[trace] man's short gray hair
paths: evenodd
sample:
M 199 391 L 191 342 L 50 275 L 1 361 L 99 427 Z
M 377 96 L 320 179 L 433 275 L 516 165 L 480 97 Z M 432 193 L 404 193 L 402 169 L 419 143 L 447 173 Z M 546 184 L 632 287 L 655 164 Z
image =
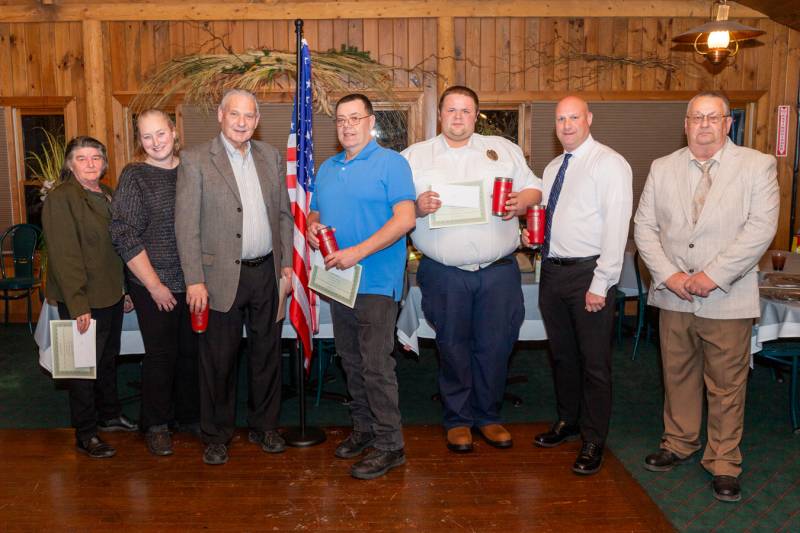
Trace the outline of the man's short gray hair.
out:
M 255 95 L 251 92 L 247 90 L 238 88 L 233 88 L 225 91 L 219 105 L 219 110 L 225 111 L 224 110 L 230 98 L 235 95 L 249 97 L 253 102 L 254 106 L 256 110 L 256 114 L 259 115 L 259 108 L 258 101 Z
M 687 106 L 687 115 L 692 105 L 695 100 L 702 97 L 706 97 L 717 98 L 723 101 L 724 111 L 725 116 L 730 115 L 730 111 L 731 107 L 730 102 L 727 96 L 722 91 L 716 90 L 703 90 L 694 96 L 689 102 Z

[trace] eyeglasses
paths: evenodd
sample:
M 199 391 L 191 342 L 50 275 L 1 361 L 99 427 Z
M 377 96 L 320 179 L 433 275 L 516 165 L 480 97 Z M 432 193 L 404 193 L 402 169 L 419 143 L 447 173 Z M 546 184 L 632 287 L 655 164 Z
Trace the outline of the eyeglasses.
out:
M 699 125 L 703 123 L 706 118 L 711 125 L 716 125 L 720 123 L 724 118 L 730 117 L 730 114 L 723 115 L 711 114 L 706 115 L 700 114 L 694 115 L 687 115 L 686 117 L 691 123 L 695 125 Z
M 342 127 L 346 125 L 352 127 L 358 126 L 362 120 L 371 116 L 371 115 L 360 116 L 362 117 L 355 116 L 347 117 L 338 117 L 334 120 L 337 127 Z

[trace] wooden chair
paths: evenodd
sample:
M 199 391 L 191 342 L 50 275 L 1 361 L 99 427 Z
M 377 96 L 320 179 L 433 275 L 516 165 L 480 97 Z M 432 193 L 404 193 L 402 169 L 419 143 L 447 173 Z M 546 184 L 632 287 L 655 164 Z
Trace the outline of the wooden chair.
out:
M 0 238 L 0 297 L 4 301 L 5 313 L 5 324 L 8 324 L 10 301 L 27 298 L 27 319 L 30 332 L 33 334 L 31 293 L 34 289 L 38 289 L 40 301 L 44 301 L 41 289 L 43 274 L 40 270 L 38 277 L 34 271 L 34 255 L 41 233 L 40 227 L 30 224 L 19 224 L 9 227 Z M 5 262 L 6 255 L 12 256 L 13 276 L 7 274 Z

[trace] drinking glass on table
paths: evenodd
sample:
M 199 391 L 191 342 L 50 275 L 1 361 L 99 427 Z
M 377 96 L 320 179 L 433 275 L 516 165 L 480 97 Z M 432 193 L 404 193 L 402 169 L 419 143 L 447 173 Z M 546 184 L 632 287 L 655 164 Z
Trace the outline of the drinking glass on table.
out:
M 780 251 L 773 251 L 771 255 L 772 265 L 774 271 L 783 271 L 786 262 L 787 256 L 787 252 L 779 250 Z

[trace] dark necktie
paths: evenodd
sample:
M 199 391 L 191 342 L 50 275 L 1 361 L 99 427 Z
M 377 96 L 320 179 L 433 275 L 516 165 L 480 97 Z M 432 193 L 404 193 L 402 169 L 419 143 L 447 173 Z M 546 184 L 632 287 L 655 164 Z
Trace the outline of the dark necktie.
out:
M 546 209 L 546 215 L 544 241 L 542 249 L 542 259 L 548 258 L 553 217 L 557 204 L 563 184 L 569 160 L 573 154 L 565 153 L 563 161 L 558 171 L 549 196 Z

